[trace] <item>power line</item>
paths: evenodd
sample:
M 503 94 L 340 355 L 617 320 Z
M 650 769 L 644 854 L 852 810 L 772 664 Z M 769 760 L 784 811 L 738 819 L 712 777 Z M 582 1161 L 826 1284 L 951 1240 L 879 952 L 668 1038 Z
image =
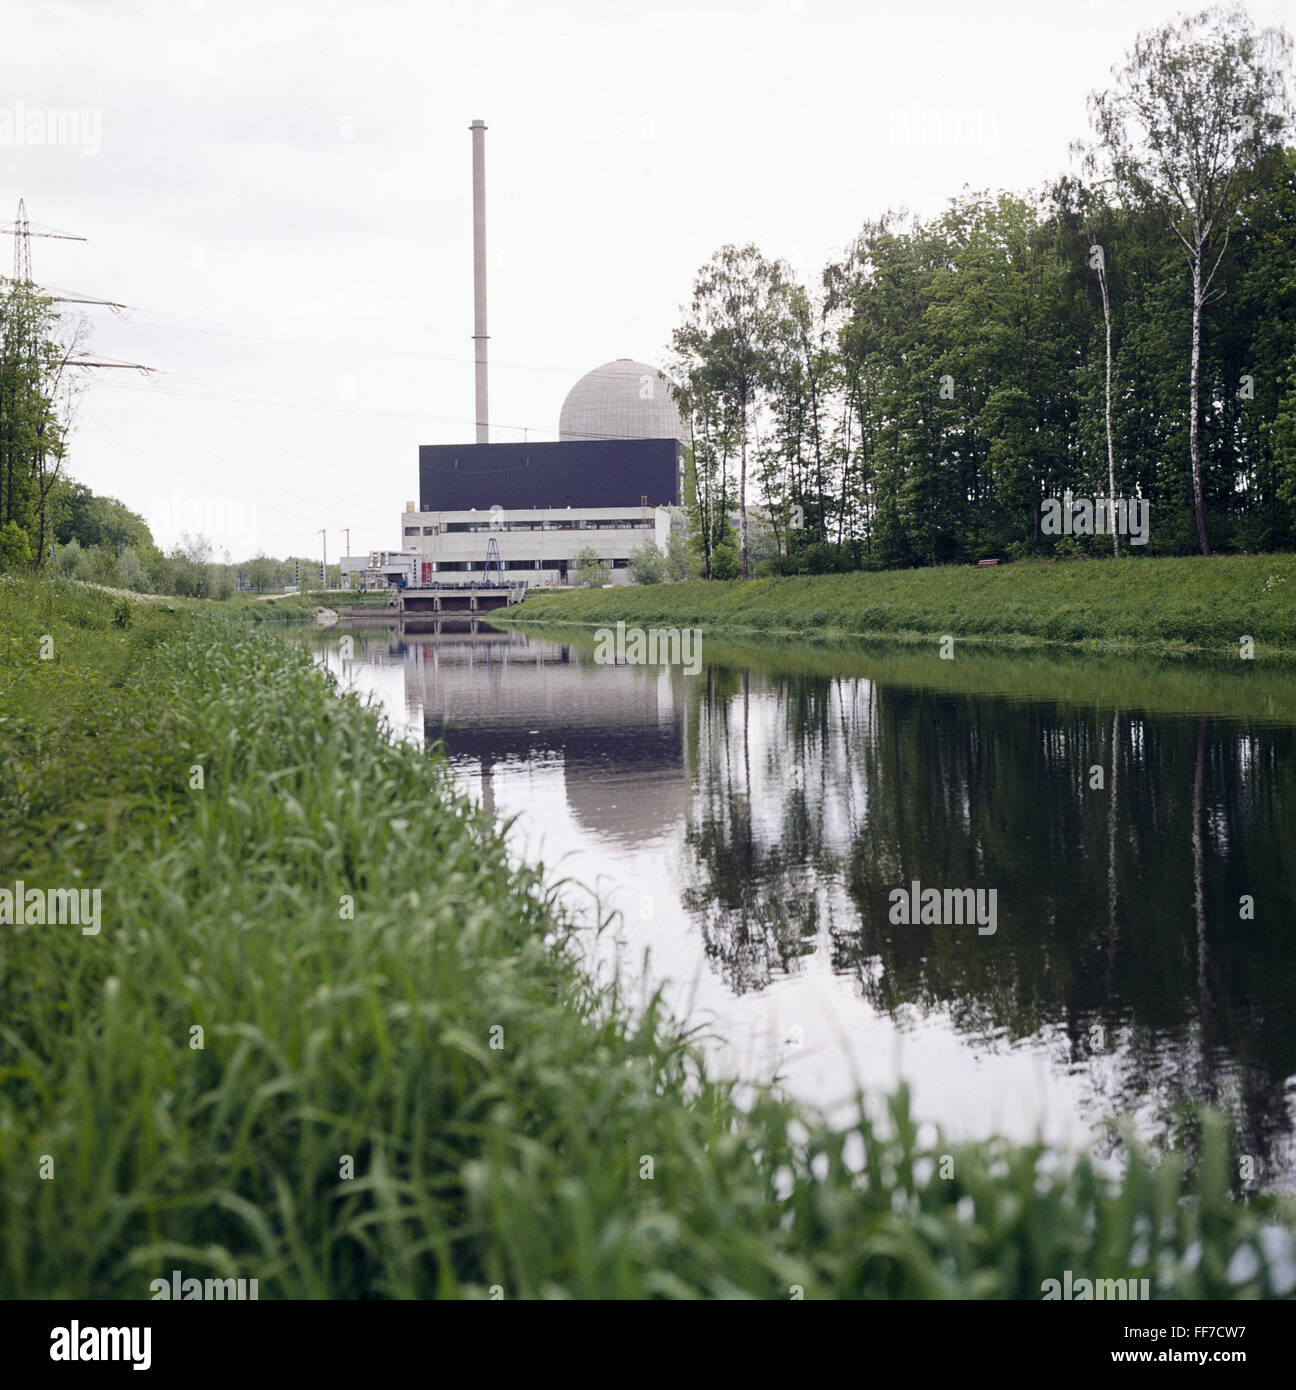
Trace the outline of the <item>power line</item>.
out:
M 118 317 L 131 306 L 97 297 L 85 295 L 78 292 L 61 290 L 53 287 L 37 287 L 43 295 L 56 303 L 91 305 L 106 307 L 113 311 L 114 317 Z
M 221 322 L 144 309 L 138 312 L 164 318 L 177 318 L 187 321 L 178 323 L 151 322 L 134 318 L 127 321 L 133 326 L 168 331 L 308 347 L 354 355 L 357 349 L 354 341 L 345 343 L 265 332 L 248 326 L 225 324 L 218 327 L 195 327 L 196 324 Z M 462 365 L 473 365 L 474 359 L 465 357 L 367 345 L 364 350 L 368 355 L 407 358 L 415 360 L 437 361 Z M 563 369 L 547 364 L 510 362 L 500 364 L 518 370 L 557 372 Z
M 142 364 L 128 362 L 117 359 L 92 360 L 82 356 L 74 356 L 67 359 L 68 365 L 80 367 L 133 369 L 146 376 L 156 370 Z
M 241 325 L 132 306 L 132 314 L 145 314 L 157 318 L 170 318 L 182 320 L 176 323 L 153 322 L 133 317 L 124 321 L 131 326 L 166 331 L 278 343 L 355 354 L 357 350 L 356 342 L 332 342 L 314 337 L 298 337 L 272 333 L 247 325 Z M 459 365 L 475 365 L 475 358 L 367 345 L 362 350 L 368 355 L 443 362 Z M 566 372 L 565 368 L 547 363 L 511 361 L 504 360 L 493 364 L 514 370 L 553 373 Z M 106 306 L 121 308 L 108 301 L 102 301 Z M 213 327 L 195 327 L 202 324 L 218 325 Z M 608 376 L 620 375 L 609 371 Z M 596 370 L 586 375 L 597 375 Z
M 189 383 L 201 389 L 195 390 L 174 389 L 166 385 L 135 386 L 124 383 L 103 383 L 109 389 L 147 391 L 152 394 L 236 404 L 264 405 L 275 408 L 372 418 L 413 421 L 471 428 L 476 423 L 462 418 L 436 417 L 417 412 L 390 408 L 366 409 L 327 403 L 251 387 L 238 387 L 228 383 L 212 382 L 175 373 L 159 372 L 157 376 Z M 511 424 L 492 421 L 492 428 L 524 432 L 543 432 L 540 426 Z M 636 434 L 616 434 L 600 433 L 587 436 L 589 440 L 631 440 L 643 437 Z

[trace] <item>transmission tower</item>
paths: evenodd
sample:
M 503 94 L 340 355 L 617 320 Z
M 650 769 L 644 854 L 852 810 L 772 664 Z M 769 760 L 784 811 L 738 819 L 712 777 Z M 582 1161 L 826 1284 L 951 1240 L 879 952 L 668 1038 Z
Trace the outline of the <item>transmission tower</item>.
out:
M 14 224 L 0 228 L 0 232 L 13 235 L 15 239 L 13 279 L 18 283 L 28 285 L 32 284 L 30 237 L 86 241 L 84 237 L 57 231 L 51 228 L 38 226 L 38 230 L 32 231 L 26 212 L 24 200 L 20 198 Z
M 30 233 L 30 229 L 25 210 L 25 201 L 20 198 L 14 226 L 14 280 L 20 284 L 31 284 Z
M 31 289 L 39 289 L 32 280 L 30 245 L 30 237 L 83 241 L 88 239 L 79 235 L 61 232 L 40 224 L 33 230 L 27 216 L 24 199 L 19 199 L 16 220 L 12 224 L 0 225 L 0 233 L 15 236 L 13 282 Z M 82 353 L 66 357 L 67 364 L 76 367 L 99 368 L 118 368 L 136 370 L 147 375 L 153 370 L 142 364 L 110 359 L 96 360 Z M 107 307 L 115 314 L 125 309 L 125 305 L 95 297 L 50 292 L 41 296 L 53 303 L 89 304 Z

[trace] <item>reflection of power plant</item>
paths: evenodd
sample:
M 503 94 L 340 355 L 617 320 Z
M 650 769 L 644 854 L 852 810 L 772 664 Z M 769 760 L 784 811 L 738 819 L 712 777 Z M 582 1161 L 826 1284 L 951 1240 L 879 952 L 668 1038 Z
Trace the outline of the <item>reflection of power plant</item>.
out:
M 585 829 L 638 845 L 681 821 L 685 805 L 684 746 L 684 704 L 679 670 L 637 666 L 595 666 L 590 655 L 556 643 L 534 641 L 521 634 L 443 631 L 435 635 L 407 635 L 399 647 L 403 655 L 407 711 L 421 711 L 427 742 L 443 738 L 455 760 L 470 760 L 481 765 L 483 803 L 494 809 L 494 778 L 501 763 L 550 762 L 561 767 L 567 804 Z

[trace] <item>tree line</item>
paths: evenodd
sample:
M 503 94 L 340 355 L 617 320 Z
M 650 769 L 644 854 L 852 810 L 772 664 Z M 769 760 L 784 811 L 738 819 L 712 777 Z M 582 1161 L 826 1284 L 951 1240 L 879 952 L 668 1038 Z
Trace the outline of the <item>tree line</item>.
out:
M 1289 38 L 1232 7 L 1182 18 L 1140 36 L 1106 89 L 1090 97 L 1091 135 L 1072 146 L 1077 169 L 1028 194 L 963 191 L 938 215 L 920 219 L 891 211 L 870 222 L 811 287 L 754 245 L 722 247 L 700 271 L 671 345 L 670 372 L 688 431 L 686 501 L 696 565 L 706 577 L 960 563 L 990 557 L 1131 553 L 1130 537 L 1047 523 L 1081 497 L 1139 499 L 1151 518 L 1143 554 L 1285 549 L 1296 546 L 1296 148 L 1290 147 Z
M 166 551 L 158 546 L 145 519 L 117 499 L 96 494 L 83 484 L 61 473 L 52 483 L 46 496 L 44 567 L 52 572 L 85 582 L 146 593 L 225 600 L 239 590 L 270 593 L 297 587 L 319 588 L 319 558 L 312 557 L 275 558 L 260 554 L 241 562 L 216 558 L 210 541 L 199 535 L 184 535 Z M 30 546 L 11 551 L 6 565 L 4 552 L 0 550 L 0 569 L 25 567 L 31 563 Z M 340 566 L 329 565 L 329 585 L 341 587 Z M 0 546 L 7 534 L 0 529 Z
M 59 481 L 78 378 L 68 364 L 78 336 L 75 327 L 69 332 L 48 298 L 39 295 L 31 285 L 13 279 L 0 285 L 0 567 L 38 563 L 45 556 L 49 534 L 52 494 Z
M 199 536 L 186 536 L 165 552 L 157 546 L 145 520 L 115 498 L 100 496 L 63 472 L 81 379 L 73 357 L 84 335 L 84 323 L 56 311 L 55 301 L 28 282 L 6 279 L 0 286 L 0 570 L 41 566 L 84 581 L 138 591 L 193 597 L 226 598 L 240 587 L 274 591 L 294 584 L 299 570 L 306 583 L 318 583 L 318 560 L 304 558 L 277 560 L 261 555 L 238 565 L 214 557 L 210 542 Z

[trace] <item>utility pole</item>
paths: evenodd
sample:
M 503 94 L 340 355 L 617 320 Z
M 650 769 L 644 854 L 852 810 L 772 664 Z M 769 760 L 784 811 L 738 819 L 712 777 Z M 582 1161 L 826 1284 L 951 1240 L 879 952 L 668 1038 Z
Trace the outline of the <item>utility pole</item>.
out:
M 325 587 L 327 586 L 327 533 L 325 528 L 321 528 L 320 533 L 323 538 L 323 554 L 322 577 Z

